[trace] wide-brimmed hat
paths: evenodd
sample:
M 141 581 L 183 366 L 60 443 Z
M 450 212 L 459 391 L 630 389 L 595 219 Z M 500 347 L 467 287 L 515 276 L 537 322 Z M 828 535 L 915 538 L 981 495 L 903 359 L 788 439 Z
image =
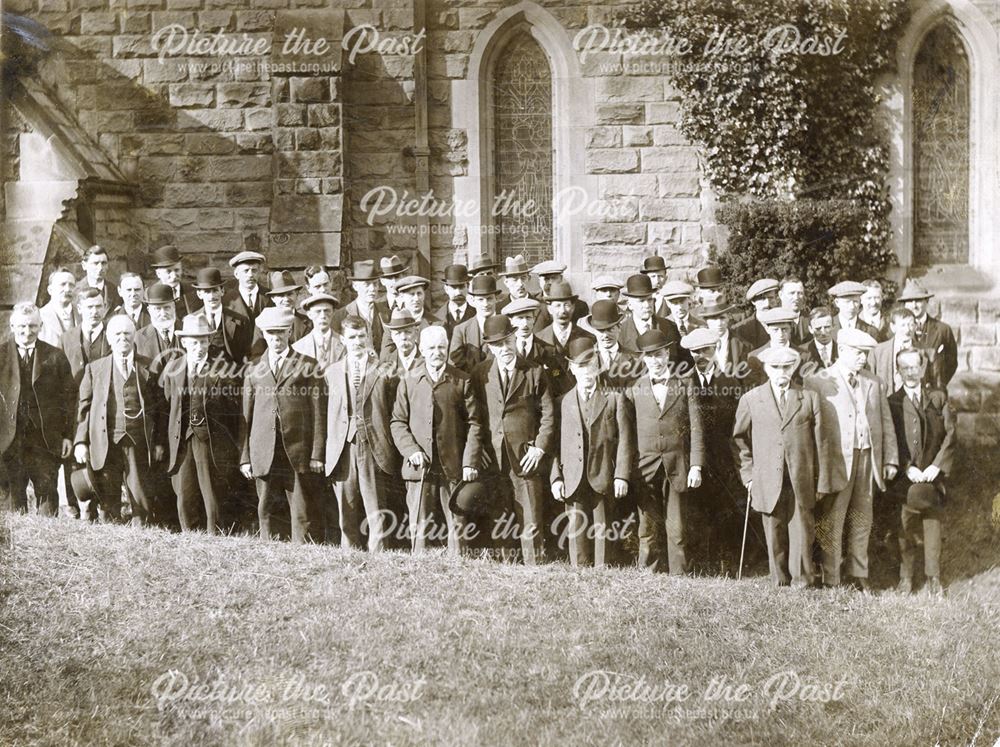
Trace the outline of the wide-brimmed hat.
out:
M 146 289 L 146 301 L 147 305 L 165 305 L 174 303 L 173 289 L 165 284 L 157 282 L 153 284 Z
M 905 283 L 903 288 L 896 298 L 896 302 L 902 302 L 914 300 L 925 300 L 930 298 L 934 295 L 928 291 L 918 282 L 912 278 L 908 278 Z
M 208 320 L 202 313 L 189 314 L 184 317 L 181 329 L 176 330 L 176 335 L 180 337 L 207 337 L 213 335 L 215 332 Z
M 710 265 L 697 270 L 695 286 L 704 289 L 711 289 L 723 286 L 723 276 L 719 267 L 714 265 Z
M 573 291 L 570 282 L 563 280 L 553 282 L 544 298 L 545 301 L 569 301 L 576 300 L 577 296 Z
M 306 310 L 320 303 L 327 303 L 331 305 L 336 309 L 339 305 L 339 300 L 333 295 L 325 293 L 318 293 L 307 297 L 301 301 L 300 306 L 301 309 Z
M 491 497 L 496 494 L 484 480 L 460 481 L 453 489 L 450 494 L 449 505 L 450 510 L 466 518 L 488 516 L 491 511 Z
M 395 308 L 389 322 L 385 323 L 385 328 L 392 330 L 400 330 L 413 327 L 419 324 L 408 310 L 400 308 Z
M 474 259 L 469 266 L 469 273 L 472 275 L 485 271 L 498 269 L 499 265 L 487 257 L 481 256 Z
M 636 347 L 640 353 L 645 354 L 656 352 L 674 345 L 676 341 L 669 339 L 663 331 L 659 329 L 652 329 L 640 335 L 639 335 L 636 341 Z
M 264 263 L 266 259 L 264 255 L 258 252 L 249 250 L 245 250 L 238 253 L 229 260 L 230 267 L 235 267 L 240 264 L 252 262 L 260 263 Z
M 181 256 L 177 247 L 169 244 L 160 247 L 153 251 L 151 258 L 150 265 L 153 268 L 171 267 L 181 261 Z
M 470 283 L 468 291 L 468 295 L 475 296 L 483 296 L 496 295 L 498 292 L 496 278 L 492 276 L 481 276 L 473 277 Z
M 265 294 L 271 296 L 288 294 L 301 289 L 302 285 L 296 282 L 293 275 L 290 271 L 285 270 L 271 273 L 270 278 L 270 287 Z
M 644 258 L 641 273 L 657 272 L 661 272 L 665 273 L 667 269 L 664 258 L 659 255 L 654 255 Z
M 653 290 L 650 278 L 645 274 L 636 274 L 629 277 L 626 282 L 625 287 L 622 291 L 622 295 L 634 298 L 645 298 L 653 295 Z
M 380 258 L 380 265 L 381 275 L 384 277 L 392 277 L 402 275 L 407 269 L 408 265 L 397 255 L 391 255 L 393 256 Z
M 206 290 L 221 287 L 223 283 L 221 272 L 216 267 L 203 267 L 197 271 L 195 280 L 192 285 L 193 288 Z
M 263 308 L 255 320 L 255 325 L 260 329 L 264 331 L 270 331 L 284 329 L 288 329 L 293 326 L 295 315 L 291 309 L 281 307 L 272 306 Z
M 615 326 L 621 322 L 623 318 L 622 312 L 615 302 L 607 299 L 597 300 L 592 306 L 589 320 L 590 326 L 596 330 L 601 330 L 608 329 Z
M 374 280 L 380 278 L 380 273 L 373 260 L 353 261 L 351 273 L 347 275 L 347 279 L 351 281 L 359 280 Z
M 529 268 L 524 257 L 520 254 L 513 257 L 509 257 L 505 259 L 503 271 L 497 273 L 502 277 L 521 275 L 529 273 Z
M 515 331 L 508 317 L 503 315 L 494 315 L 485 320 L 483 328 L 483 343 L 494 344 L 500 342 L 514 334 Z
M 457 264 L 452 264 L 445 268 L 443 282 L 447 285 L 458 286 L 456 285 L 466 286 L 469 280 L 469 270 L 465 265 Z
M 99 497 L 97 487 L 97 482 L 95 474 L 89 464 L 74 469 L 70 474 L 70 481 L 74 494 L 79 501 L 89 501 Z

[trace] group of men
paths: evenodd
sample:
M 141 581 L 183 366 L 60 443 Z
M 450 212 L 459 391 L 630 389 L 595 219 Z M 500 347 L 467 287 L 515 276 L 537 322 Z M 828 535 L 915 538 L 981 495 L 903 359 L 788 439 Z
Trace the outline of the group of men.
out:
M 637 514 L 638 564 L 679 574 L 699 562 L 732 564 L 746 539 L 750 506 L 760 517 L 772 581 L 783 586 L 840 585 L 843 575 L 866 590 L 875 496 L 893 507 L 901 559 L 900 588 L 912 589 L 918 548 L 922 546 L 928 589 L 940 589 L 940 512 L 955 432 L 945 390 L 958 365 L 952 330 L 926 313 L 930 294 L 910 279 L 886 314 L 881 283 L 844 281 L 829 288 L 830 304 L 806 308 L 804 283 L 793 277 L 757 280 L 745 294 L 750 313 L 740 314 L 726 301 L 719 267 L 704 267 L 690 283 L 670 279 L 662 257 L 651 256 L 624 282 L 605 275 L 592 282 L 593 304 L 584 304 L 553 260 L 530 267 L 521 256 L 447 267 L 442 280 L 447 302 L 429 309 L 430 280 L 413 274 L 398 256 L 354 263 L 346 274 L 355 298 L 342 305 L 324 268 L 307 269 L 305 291 L 289 272 L 274 272 L 264 286 L 265 256 L 245 250 L 230 259 L 233 278 L 227 284 L 217 267 L 202 267 L 188 286 L 178 249 L 165 245 L 150 256 L 156 282 L 125 272 L 115 288 L 106 278 L 109 255 L 97 245 L 84 256 L 82 280 L 63 267 L 48 276 L 48 303 L 16 305 L 0 355 L 3 418 L 0 433 L 6 499 L 10 508 L 26 510 L 30 482 L 38 512 L 58 513 L 57 473 L 64 470 L 67 511 L 74 516 L 229 531 L 235 527 L 298 541 L 332 541 L 376 551 L 392 545 L 399 531 L 415 551 L 440 538 L 453 551 L 505 548 L 532 565 L 565 548 L 573 565 L 609 563 Z

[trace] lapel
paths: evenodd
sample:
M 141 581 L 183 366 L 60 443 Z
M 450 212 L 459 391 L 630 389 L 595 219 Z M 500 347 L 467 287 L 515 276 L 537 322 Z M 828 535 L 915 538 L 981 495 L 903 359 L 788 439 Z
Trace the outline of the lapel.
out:
M 521 386 L 524 383 L 525 377 L 524 369 L 525 365 L 520 357 L 515 363 L 514 369 L 504 398 L 505 404 Z
M 373 360 L 374 356 L 370 356 L 366 361 L 366 365 L 362 380 L 362 392 L 361 401 L 364 402 L 371 395 L 378 377 L 376 368 L 377 360 Z
M 12 389 L 10 396 L 12 401 L 16 402 L 19 396 L 19 358 L 16 345 L 12 340 L 7 345 L 9 351 L 3 363 L 6 370 L 4 371 L 5 381 L 10 382 Z M 37 365 L 37 342 L 36 344 L 36 367 Z
M 43 354 L 40 347 L 40 341 L 36 341 L 32 358 L 32 374 L 31 378 L 33 386 L 41 375 L 42 371 L 42 366 L 40 358 Z
M 486 385 L 486 391 L 488 399 L 501 404 L 500 410 L 505 400 L 500 379 L 499 365 L 495 358 L 490 364 Z
M 783 430 L 788 425 L 801 406 L 801 390 L 790 384 L 786 394 L 786 404 L 784 413 L 781 417 L 781 425 Z M 774 399 L 772 389 L 772 400 Z M 777 407 L 776 401 L 774 406 Z
M 603 412 L 607 405 L 607 396 L 598 386 L 594 392 L 587 420 L 588 426 L 592 426 L 598 419 Z
M 300 368 L 299 357 L 297 353 L 290 349 L 281 366 L 278 379 L 276 383 L 280 385 L 285 380 L 294 373 L 298 372 Z
M 575 429 L 570 426 L 574 426 L 576 430 L 582 433 L 583 429 L 583 418 L 581 413 L 582 407 L 580 401 L 579 388 L 575 385 L 563 400 L 562 414 L 563 422 L 567 427 L 562 431 L 565 433 L 572 433 Z
M 676 379 L 671 379 L 668 385 L 667 395 L 664 400 L 664 405 L 660 412 L 661 418 L 673 407 L 680 398 L 684 388 L 681 382 Z

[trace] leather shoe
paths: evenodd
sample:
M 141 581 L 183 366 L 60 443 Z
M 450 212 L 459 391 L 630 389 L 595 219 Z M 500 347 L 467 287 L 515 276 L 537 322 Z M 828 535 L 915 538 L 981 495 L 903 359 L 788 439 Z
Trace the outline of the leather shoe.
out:
M 903 594 L 907 594 L 911 593 L 912 589 L 912 580 L 909 578 L 901 578 L 896 588 L 896 591 Z
M 943 587 L 938 577 L 929 577 L 926 581 L 925 588 L 928 593 L 935 596 L 943 596 Z

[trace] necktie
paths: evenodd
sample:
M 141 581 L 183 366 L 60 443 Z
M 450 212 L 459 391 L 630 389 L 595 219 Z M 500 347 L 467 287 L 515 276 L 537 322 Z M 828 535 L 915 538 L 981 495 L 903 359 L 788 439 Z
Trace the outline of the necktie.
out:
M 355 361 L 352 365 L 352 383 L 355 393 L 360 392 L 361 382 L 361 367 L 359 362 Z
M 848 383 L 852 389 L 857 387 L 858 381 L 856 374 L 852 373 L 848 375 Z
M 584 402 L 588 402 L 591 397 L 592 393 L 592 391 L 591 390 L 587 390 L 582 392 L 582 398 Z
M 523 357 L 527 357 L 527 342 L 524 340 L 520 340 L 518 343 L 519 354 Z
M 22 361 L 27 362 L 30 358 L 32 351 L 32 349 L 24 347 L 19 347 L 20 356 Z
M 784 413 L 786 406 L 786 390 L 781 388 L 779 399 L 779 407 L 782 413 Z
M 159 335 L 162 342 L 164 346 L 168 346 L 170 344 L 170 340 L 168 332 L 165 328 L 159 330 Z
M 910 392 L 910 397 L 911 401 L 915 408 L 919 411 L 920 407 L 920 400 L 918 394 L 916 390 Z
M 679 330 L 682 335 L 687 335 L 687 325 L 686 321 L 682 319 L 683 320 L 679 320 L 678 325 Z

